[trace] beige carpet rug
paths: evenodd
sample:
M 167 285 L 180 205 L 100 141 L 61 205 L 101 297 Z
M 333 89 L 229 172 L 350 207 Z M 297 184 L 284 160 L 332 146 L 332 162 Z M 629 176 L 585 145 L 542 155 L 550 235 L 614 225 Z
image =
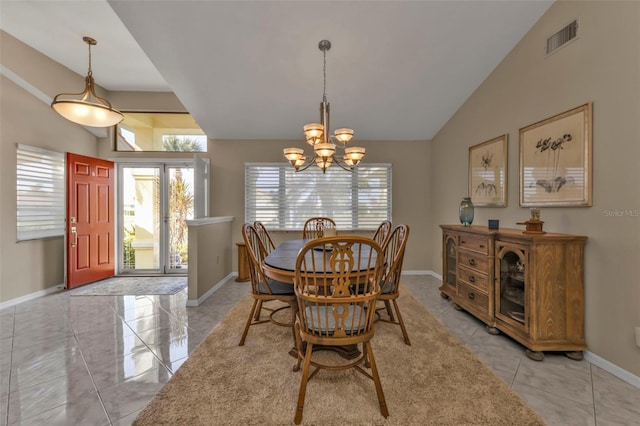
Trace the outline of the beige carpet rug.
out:
M 399 301 L 413 346 L 405 346 L 399 326 L 380 322 L 376 323 L 376 334 L 372 343 L 390 415 L 387 419 L 381 416 L 373 382 L 354 370 L 339 372 L 321 371 L 308 383 L 303 424 L 322 425 L 543 425 L 541 418 L 513 391 L 454 336 L 405 289 Z M 287 353 L 292 346 L 292 330 L 267 323 L 251 327 L 244 347 L 237 346 L 252 300 L 247 296 L 240 301 L 202 343 L 136 419 L 133 425 L 274 425 L 293 424 L 301 373 L 291 371 L 295 360 Z M 332 352 L 321 352 L 316 355 L 336 357 Z

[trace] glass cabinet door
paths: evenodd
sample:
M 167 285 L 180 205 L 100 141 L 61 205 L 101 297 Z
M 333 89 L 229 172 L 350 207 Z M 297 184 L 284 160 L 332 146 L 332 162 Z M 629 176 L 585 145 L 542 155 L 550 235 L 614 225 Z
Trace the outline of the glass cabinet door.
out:
M 496 258 L 497 267 L 499 267 L 498 288 L 496 292 L 496 317 L 510 324 L 528 329 L 528 299 L 527 276 L 528 252 L 527 247 L 520 247 L 516 245 L 497 242 L 496 250 L 498 254 Z
M 444 244 L 444 257 L 443 284 L 452 292 L 456 292 L 456 283 L 457 279 L 456 275 L 457 259 L 457 237 L 452 235 L 445 235 Z

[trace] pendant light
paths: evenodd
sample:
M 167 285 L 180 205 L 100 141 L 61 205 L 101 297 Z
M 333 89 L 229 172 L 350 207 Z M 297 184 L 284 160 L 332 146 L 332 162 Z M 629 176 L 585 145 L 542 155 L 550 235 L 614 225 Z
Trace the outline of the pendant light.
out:
M 84 36 L 83 41 L 89 45 L 89 64 L 88 73 L 85 79 L 85 88 L 83 92 L 77 93 L 62 93 L 55 96 L 51 105 L 53 109 L 65 118 L 75 123 L 92 127 L 108 127 L 116 125 L 124 119 L 123 114 L 119 111 L 113 108 L 109 101 L 96 95 L 95 90 L 95 85 L 92 73 L 91 62 L 91 47 L 97 44 L 96 40 L 90 37 Z

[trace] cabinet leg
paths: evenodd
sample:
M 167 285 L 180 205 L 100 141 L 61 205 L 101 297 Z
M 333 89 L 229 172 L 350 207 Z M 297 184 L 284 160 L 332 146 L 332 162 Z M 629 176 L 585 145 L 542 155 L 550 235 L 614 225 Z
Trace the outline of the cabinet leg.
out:
M 449 299 L 449 296 L 443 292 L 441 290 L 440 295 L 441 297 L 445 299 Z
M 455 303 L 453 305 L 454 309 L 459 310 L 457 311 L 461 311 L 463 310 L 461 306 Z
M 489 326 L 486 326 L 485 328 L 486 332 L 492 335 L 496 335 L 500 334 L 500 332 L 497 328 Z
M 544 353 L 540 351 L 532 351 L 528 349 L 527 348 L 525 352 L 527 357 L 535 361 L 543 361 L 544 359 Z
M 583 360 L 583 352 L 581 351 L 568 351 L 570 352 L 566 352 L 565 354 L 568 358 L 576 361 L 580 361 Z

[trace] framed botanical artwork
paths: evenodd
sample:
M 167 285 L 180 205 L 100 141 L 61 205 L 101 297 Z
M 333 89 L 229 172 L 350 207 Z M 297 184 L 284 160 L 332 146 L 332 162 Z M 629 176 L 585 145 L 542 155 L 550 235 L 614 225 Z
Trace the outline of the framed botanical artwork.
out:
M 501 207 L 506 207 L 507 203 L 507 173 L 508 151 L 508 135 L 505 134 L 469 148 L 469 195 L 474 206 Z
M 520 206 L 592 206 L 592 158 L 591 154 L 592 136 L 592 103 L 588 103 L 520 129 Z

